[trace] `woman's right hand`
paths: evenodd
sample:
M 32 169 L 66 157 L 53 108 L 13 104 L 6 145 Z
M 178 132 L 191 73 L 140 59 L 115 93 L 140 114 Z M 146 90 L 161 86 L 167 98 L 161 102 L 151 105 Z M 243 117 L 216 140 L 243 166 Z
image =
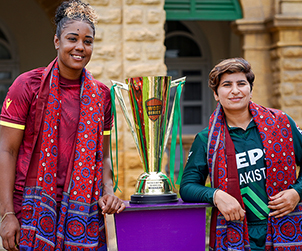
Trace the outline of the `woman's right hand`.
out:
M 24 130 L 12 128 L 7 126 L 0 125 L 0 160 L 1 158 L 0 167 L 0 182 L 1 186 L 0 193 L 0 215 L 4 216 L 6 212 L 14 212 L 13 194 L 15 181 L 16 169 L 16 163 L 19 151 L 20 146 L 23 139 Z M 14 251 L 19 249 L 15 245 L 19 245 L 20 235 L 20 225 L 18 220 L 15 215 L 11 214 L 7 214 L 0 225 L 0 235 L 2 238 L 3 247 L 10 251 Z
M 237 200 L 232 196 L 225 192 L 221 190 L 219 190 L 215 193 L 214 198 L 214 203 L 217 207 L 218 209 L 223 215 L 227 221 L 233 221 L 238 220 L 243 221 L 245 216 L 245 212 Z
M 20 225 L 18 220 L 15 215 L 7 215 L 3 221 L 0 226 L 0 235 L 2 239 L 2 243 L 3 247 L 4 248 L 9 251 L 14 251 L 18 250 L 19 243 L 20 239 Z

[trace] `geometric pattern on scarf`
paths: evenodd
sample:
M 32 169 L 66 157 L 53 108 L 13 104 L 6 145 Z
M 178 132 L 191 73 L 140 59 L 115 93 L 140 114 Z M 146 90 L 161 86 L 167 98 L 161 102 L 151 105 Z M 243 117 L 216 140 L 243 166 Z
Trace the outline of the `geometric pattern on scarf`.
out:
M 290 124 L 286 115 L 279 110 L 266 108 L 249 101 L 249 109 L 257 126 L 264 148 L 266 164 L 266 191 L 268 196 L 274 195 L 281 191 L 288 189 L 290 185 L 294 184 L 296 180 L 296 171 L 295 158 L 291 128 Z M 212 187 L 216 187 L 227 192 L 227 161 L 225 151 L 225 115 L 219 102 L 216 109 L 212 115 L 209 122 L 208 159 L 208 164 Z M 300 202 L 293 212 L 281 218 L 268 217 L 268 224 L 266 244 L 266 250 L 301 250 L 302 244 L 302 235 L 301 231 L 302 221 L 302 205 Z M 246 217 L 244 222 L 235 221 L 237 222 L 226 221 L 222 214 L 217 209 L 217 216 L 215 224 L 216 224 L 216 240 L 210 241 L 212 250 L 250 250 Z
M 90 73 L 83 69 L 82 76 L 81 98 L 78 130 L 75 144 L 74 163 L 68 168 L 59 215 L 57 213 L 56 193 L 57 183 L 56 175 L 57 171 L 58 145 L 58 131 L 60 122 L 61 110 L 58 64 L 57 60 L 51 70 L 50 88 L 43 126 L 42 140 L 36 187 L 26 187 L 24 191 L 22 211 L 20 250 L 106 250 L 106 245 L 103 216 L 99 211 L 97 202 L 102 193 L 103 155 L 102 151 L 104 114 L 103 93 L 94 82 Z M 44 72 L 41 82 L 45 81 L 46 77 Z

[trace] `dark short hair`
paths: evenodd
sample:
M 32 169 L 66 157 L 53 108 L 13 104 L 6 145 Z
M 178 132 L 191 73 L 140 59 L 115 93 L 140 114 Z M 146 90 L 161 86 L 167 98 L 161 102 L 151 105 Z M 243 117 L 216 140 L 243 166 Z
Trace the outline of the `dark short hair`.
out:
M 214 67 L 209 74 L 208 86 L 217 94 L 217 90 L 221 79 L 221 76 L 225 73 L 229 73 L 227 74 L 242 72 L 244 73 L 250 85 L 251 91 L 252 91 L 254 79 L 255 79 L 255 76 L 251 69 L 251 66 L 245 59 L 241 58 L 231 58 L 223 60 L 215 66 Z

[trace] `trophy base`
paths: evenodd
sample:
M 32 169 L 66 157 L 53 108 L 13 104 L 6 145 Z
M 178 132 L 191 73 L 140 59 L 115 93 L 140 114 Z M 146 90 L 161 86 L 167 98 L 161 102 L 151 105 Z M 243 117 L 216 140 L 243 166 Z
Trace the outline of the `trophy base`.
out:
M 130 203 L 135 204 L 150 204 L 169 203 L 176 202 L 178 201 L 177 194 L 175 193 L 171 193 L 169 194 L 159 194 L 153 195 L 141 194 L 137 194 L 131 195 L 131 198 Z

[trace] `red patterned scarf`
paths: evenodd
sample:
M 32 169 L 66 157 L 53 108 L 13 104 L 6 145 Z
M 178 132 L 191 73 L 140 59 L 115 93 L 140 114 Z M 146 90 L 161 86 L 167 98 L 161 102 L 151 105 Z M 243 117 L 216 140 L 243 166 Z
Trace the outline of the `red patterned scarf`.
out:
M 286 115 L 278 110 L 265 108 L 250 101 L 249 109 L 257 126 L 263 144 L 265 155 L 267 172 L 266 185 L 266 191 L 268 196 L 272 196 L 284 190 L 288 189 L 290 185 L 295 183 L 296 177 L 295 159 L 292 134 L 290 124 Z M 236 194 L 236 190 L 239 191 L 239 182 L 236 162 L 234 162 L 235 156 L 235 152 L 233 148 L 233 157 L 229 156 L 229 147 L 234 148 L 233 144 L 226 127 L 225 117 L 220 102 L 210 119 L 209 126 L 208 151 L 208 163 L 212 186 L 227 192 L 234 196 L 244 208 L 241 195 Z M 266 250 L 301 250 L 301 234 L 300 225 L 302 221 L 302 208 L 299 204 L 294 211 L 286 216 L 278 219 L 271 217 L 268 218 L 268 224 L 266 244 Z M 249 244 L 247 223 L 245 218 L 244 222 L 235 221 L 237 222 L 226 221 L 222 214 L 214 207 L 211 224 L 210 245 L 211 250 L 250 250 Z M 231 174 L 235 174 L 235 176 L 231 178 Z M 232 173 L 230 170 L 236 170 Z M 288 231 L 289 228 L 294 231 Z M 231 190 L 229 186 L 233 187 Z
M 69 165 L 66 178 L 60 210 L 57 211 L 56 193 L 57 183 L 56 175 L 57 171 L 58 143 L 58 135 L 61 113 L 61 108 L 58 64 L 56 60 L 46 68 L 41 81 L 41 90 L 50 73 L 50 85 L 48 99 L 45 110 L 45 117 L 43 122 L 42 143 L 36 185 L 35 187 L 25 187 L 23 199 L 20 250 L 106 250 L 104 231 L 103 217 L 99 211 L 97 202 L 102 193 L 102 165 L 103 119 L 104 115 L 103 100 L 103 93 L 94 81 L 91 75 L 84 68 L 82 75 L 80 114 L 77 137 L 74 146 L 74 162 Z

